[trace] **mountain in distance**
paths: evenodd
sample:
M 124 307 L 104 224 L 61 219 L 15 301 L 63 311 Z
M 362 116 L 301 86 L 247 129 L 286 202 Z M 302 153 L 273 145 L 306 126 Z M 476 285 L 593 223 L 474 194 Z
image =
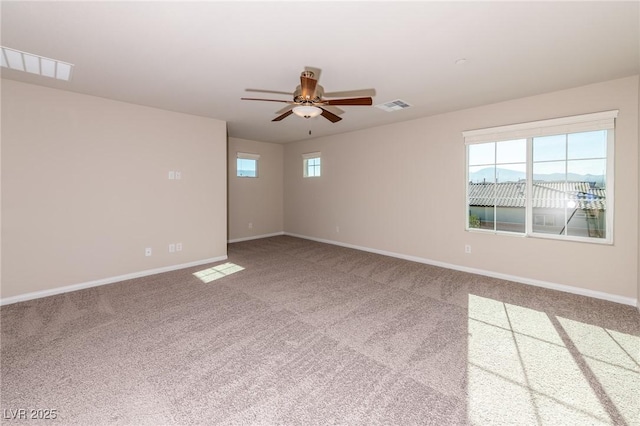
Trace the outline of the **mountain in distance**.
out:
M 584 175 L 572 173 L 568 173 L 566 177 L 561 173 L 554 173 L 552 174 L 534 174 L 534 180 L 553 181 L 563 181 L 567 179 L 570 181 L 591 182 L 595 182 L 596 184 L 603 185 L 605 181 L 605 177 L 602 175 L 596 175 L 588 174 Z M 515 182 L 526 179 L 526 173 L 508 169 L 498 168 L 496 170 L 499 181 L 504 182 Z M 475 183 L 492 182 L 494 178 L 493 174 L 494 172 L 493 168 L 488 167 L 469 174 L 469 181 Z
M 474 183 L 481 183 L 484 181 L 488 182 L 492 182 L 494 178 L 494 170 L 492 167 L 489 167 L 478 170 L 477 172 L 469 173 L 469 180 Z M 522 179 L 526 179 L 526 174 L 522 172 L 506 169 L 498 168 L 497 171 L 498 179 L 503 182 L 516 182 Z

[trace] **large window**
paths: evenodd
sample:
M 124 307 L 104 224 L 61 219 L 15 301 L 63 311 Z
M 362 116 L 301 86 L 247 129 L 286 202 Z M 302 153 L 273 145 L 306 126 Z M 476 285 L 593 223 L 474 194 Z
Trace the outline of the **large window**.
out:
M 237 177 L 241 177 L 258 178 L 258 162 L 260 155 L 256 154 L 237 152 L 236 173 Z
M 302 154 L 303 162 L 303 177 L 317 177 L 321 176 L 321 152 L 313 152 L 313 153 Z
M 613 195 L 613 164 L 614 122 L 617 110 L 599 113 L 463 132 L 467 149 L 467 191 L 466 226 L 468 230 L 499 233 L 512 233 L 530 236 L 608 243 L 612 243 Z

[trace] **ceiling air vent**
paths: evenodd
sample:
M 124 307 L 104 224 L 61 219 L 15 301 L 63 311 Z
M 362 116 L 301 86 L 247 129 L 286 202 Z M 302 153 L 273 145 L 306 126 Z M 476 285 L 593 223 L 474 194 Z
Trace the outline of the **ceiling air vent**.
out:
M 0 56 L 2 68 L 3 67 L 66 81 L 70 80 L 71 75 L 74 65 L 72 64 L 9 48 L 0 45 L 1 49 Z
M 396 111 L 404 109 L 411 107 L 411 105 L 402 100 L 399 99 L 392 101 L 381 104 L 374 106 L 385 111 L 390 112 Z

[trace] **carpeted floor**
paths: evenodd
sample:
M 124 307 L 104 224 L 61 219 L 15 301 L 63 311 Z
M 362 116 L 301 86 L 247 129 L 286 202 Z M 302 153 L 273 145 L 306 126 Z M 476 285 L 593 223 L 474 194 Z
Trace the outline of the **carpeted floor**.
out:
M 1 394 L 2 422 L 10 423 L 20 408 L 29 416 L 41 410 L 56 410 L 56 423 L 87 425 L 112 424 L 346 425 L 563 424 L 640 424 L 640 315 L 633 307 L 537 288 L 285 236 L 230 244 L 228 261 L 1 307 Z

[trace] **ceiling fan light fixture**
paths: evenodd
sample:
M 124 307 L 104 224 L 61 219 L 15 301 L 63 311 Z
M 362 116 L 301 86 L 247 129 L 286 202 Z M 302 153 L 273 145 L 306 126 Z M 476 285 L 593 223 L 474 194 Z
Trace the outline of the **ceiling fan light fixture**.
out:
M 301 117 L 306 118 L 311 118 L 316 117 L 322 114 L 322 109 L 314 106 L 303 105 L 301 106 L 297 106 L 292 109 L 293 113 Z

